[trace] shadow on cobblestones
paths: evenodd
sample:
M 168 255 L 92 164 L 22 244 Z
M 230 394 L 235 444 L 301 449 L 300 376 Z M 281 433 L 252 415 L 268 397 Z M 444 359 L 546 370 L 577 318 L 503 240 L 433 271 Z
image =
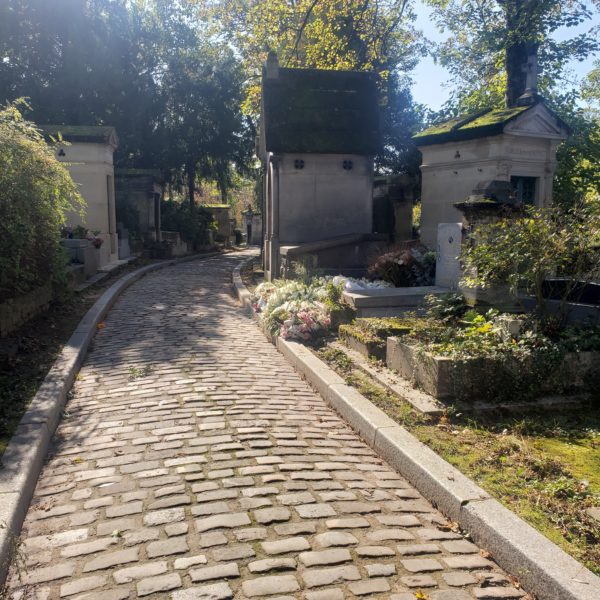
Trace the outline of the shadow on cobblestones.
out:
M 144 597 L 171 600 L 249 598 L 277 595 L 279 599 L 332 600 L 364 596 L 394 600 L 414 600 L 416 590 L 445 591 L 444 600 L 517 598 L 523 595 L 486 555 L 448 527 L 445 519 L 422 496 L 378 457 L 298 375 L 237 306 L 230 292 L 231 270 L 250 254 L 242 253 L 178 265 L 150 275 L 133 285 L 111 310 L 80 373 L 25 521 L 23 540 L 27 571 L 19 575 L 14 567 L 9 582 L 9 598 L 24 600 L 27 594 L 39 599 L 122 600 Z

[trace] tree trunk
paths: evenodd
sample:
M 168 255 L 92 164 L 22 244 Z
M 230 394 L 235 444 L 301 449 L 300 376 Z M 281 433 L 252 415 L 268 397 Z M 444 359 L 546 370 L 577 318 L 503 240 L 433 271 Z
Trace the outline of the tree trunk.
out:
M 195 161 L 190 161 L 187 166 L 187 174 L 188 196 L 188 200 L 192 209 L 194 208 L 195 204 L 195 189 L 196 169 L 196 165 Z
M 537 53 L 538 45 L 534 37 L 536 28 L 532 20 L 534 16 L 529 5 L 529 0 L 499 0 L 504 7 L 506 22 L 506 30 L 508 34 L 504 63 L 506 70 L 506 93 L 505 97 L 507 109 L 516 106 L 518 99 L 524 94 L 527 87 L 527 64 L 529 57 Z
M 527 38 L 527 11 L 526 0 L 507 0 L 504 2 L 506 19 L 506 27 L 509 37 L 505 52 L 506 86 L 505 101 L 508 108 L 517 106 L 517 100 L 526 91 L 528 57 L 536 51 L 536 42 Z

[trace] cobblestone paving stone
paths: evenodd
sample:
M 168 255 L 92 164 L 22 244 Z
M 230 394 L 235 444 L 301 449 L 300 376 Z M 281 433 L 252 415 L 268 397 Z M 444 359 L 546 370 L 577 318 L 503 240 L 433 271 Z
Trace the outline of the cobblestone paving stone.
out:
M 230 292 L 231 270 L 249 255 L 245 252 L 177 265 L 146 276 L 123 294 L 100 329 L 76 383 L 24 525 L 21 558 L 12 565 L 7 597 L 17 599 L 123 600 L 137 598 L 180 600 L 255 598 L 325 600 L 361 597 L 412 600 L 420 589 L 433 600 L 508 599 L 523 596 L 486 554 L 447 527 L 447 520 L 375 454 L 299 376 L 238 307 Z

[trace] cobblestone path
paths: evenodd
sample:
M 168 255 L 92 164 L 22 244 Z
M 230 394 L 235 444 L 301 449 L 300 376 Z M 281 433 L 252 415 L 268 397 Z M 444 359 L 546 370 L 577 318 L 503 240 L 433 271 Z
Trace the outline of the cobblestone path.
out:
M 177 265 L 147 276 L 126 291 L 108 316 L 81 371 L 57 434 L 54 450 L 42 474 L 24 525 L 20 567 L 13 566 L 7 594 L 9 598 L 116 600 L 139 598 L 178 600 L 253 598 L 324 600 L 363 597 L 397 600 L 462 600 L 522 597 L 487 555 L 445 526 L 447 521 L 406 482 L 376 456 L 300 377 L 239 309 L 230 292 L 231 269 L 247 256 L 247 252 Z

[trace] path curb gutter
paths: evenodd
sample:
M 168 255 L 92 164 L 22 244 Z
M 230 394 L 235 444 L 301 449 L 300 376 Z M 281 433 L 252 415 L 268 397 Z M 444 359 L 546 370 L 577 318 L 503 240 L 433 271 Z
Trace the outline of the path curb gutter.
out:
M 517 577 L 525 590 L 534 594 L 542 600 L 597 600 L 600 596 L 600 579 L 519 517 L 506 508 L 481 488 L 394 421 L 356 390 L 345 384 L 344 380 L 305 346 L 297 342 L 276 338 L 276 347 L 291 364 L 320 394 L 363 438 L 373 449 L 443 513 L 465 530 L 480 547 L 487 549 L 502 568 Z M 234 286 L 239 299 L 247 310 L 250 303 L 246 304 L 244 291 L 250 295 L 239 276 L 239 288 L 234 276 Z
M 215 252 L 164 261 L 143 267 L 120 278 L 109 288 L 102 295 L 82 318 L 40 386 L 28 409 L 20 421 L 0 461 L 2 467 L 0 471 L 0 586 L 5 580 L 16 543 L 53 436 L 60 419 L 62 410 L 76 375 L 84 360 L 98 325 L 104 318 L 122 292 L 147 274 L 166 267 L 194 260 L 211 258 L 222 254 Z
M 244 261 L 234 269 L 232 276 L 232 280 L 235 293 L 238 299 L 247 313 L 251 315 L 254 313 L 251 302 L 251 294 L 243 282 L 241 275 L 241 270 L 248 264 L 254 261 L 256 257 L 254 256 Z

